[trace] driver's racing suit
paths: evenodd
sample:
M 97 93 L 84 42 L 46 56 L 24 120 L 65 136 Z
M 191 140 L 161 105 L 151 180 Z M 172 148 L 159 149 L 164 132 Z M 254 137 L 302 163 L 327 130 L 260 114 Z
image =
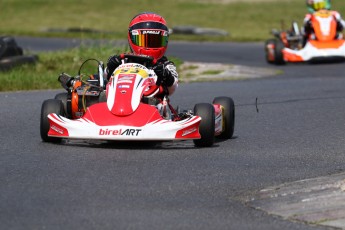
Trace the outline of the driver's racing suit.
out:
M 313 16 L 313 13 L 307 13 L 303 21 L 304 35 L 304 43 L 309 39 L 314 39 L 313 36 L 314 31 L 312 25 L 311 21 Z M 345 26 L 345 23 L 341 16 L 337 11 L 333 11 L 329 10 L 336 21 L 337 23 L 337 29 L 336 27 L 337 33 L 335 39 L 342 39 L 343 35 L 342 32 Z

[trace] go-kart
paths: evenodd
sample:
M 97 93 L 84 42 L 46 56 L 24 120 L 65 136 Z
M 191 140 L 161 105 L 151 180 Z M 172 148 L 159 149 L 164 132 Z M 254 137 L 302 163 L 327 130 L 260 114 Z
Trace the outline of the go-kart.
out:
M 287 62 L 324 62 L 341 61 L 345 60 L 345 41 L 342 37 L 342 34 L 337 33 L 337 21 L 329 10 L 322 10 L 314 13 L 311 18 L 311 26 L 313 29 L 313 33 L 304 41 L 303 35 L 304 31 L 299 29 L 296 22 L 292 22 L 292 28 L 288 30 L 284 30 L 280 31 L 276 30 L 272 30 L 272 33 L 275 37 L 275 39 L 270 39 L 265 42 L 265 49 L 266 59 L 268 63 L 280 65 L 284 64 Z
M 166 89 L 158 82 L 162 81 L 151 68 L 155 61 L 152 57 L 127 54 L 121 54 L 122 63 L 114 72 L 108 82 L 105 78 L 103 63 L 95 59 L 89 59 L 97 61 L 98 72 L 84 81 L 85 74 L 81 74 L 82 67 L 86 61 L 82 64 L 76 77 L 72 77 L 63 72 L 58 78 L 67 92 L 57 94 L 54 99 L 49 99 L 44 101 L 41 108 L 40 129 L 41 138 L 45 142 L 59 142 L 63 139 L 74 139 L 128 141 L 164 141 L 193 140 L 196 147 L 208 147 L 214 144 L 215 138 L 229 139 L 234 135 L 235 109 L 233 99 L 229 97 L 215 97 L 212 103 L 199 103 L 194 106 L 194 110 L 186 110 L 181 112 L 172 106 L 168 97 L 164 93 Z M 70 79 L 67 83 L 64 79 Z

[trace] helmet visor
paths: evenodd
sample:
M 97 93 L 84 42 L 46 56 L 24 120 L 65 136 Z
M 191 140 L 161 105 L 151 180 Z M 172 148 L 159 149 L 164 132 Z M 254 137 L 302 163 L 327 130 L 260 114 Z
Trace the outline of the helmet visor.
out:
M 315 0 L 312 5 L 313 9 L 316 10 L 325 9 L 326 7 L 326 2 L 323 0 Z
M 146 22 L 142 22 L 132 25 L 129 29 L 130 37 L 133 44 L 137 46 L 148 48 L 155 48 L 166 47 L 168 42 L 168 30 L 167 26 L 161 23 L 157 22 L 148 21 Z
M 137 46 L 148 48 L 158 48 L 167 46 L 168 42 L 168 32 L 164 30 L 163 30 L 141 29 L 139 30 L 131 30 L 130 33 L 130 38 L 133 44 Z

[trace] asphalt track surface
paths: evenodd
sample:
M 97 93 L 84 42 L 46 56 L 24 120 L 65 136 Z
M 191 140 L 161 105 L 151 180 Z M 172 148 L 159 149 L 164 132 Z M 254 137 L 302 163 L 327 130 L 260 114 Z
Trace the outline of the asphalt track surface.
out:
M 151 145 L 127 143 L 67 142 L 60 144 L 43 143 L 40 138 L 39 127 L 40 108 L 43 100 L 54 97 L 58 91 L 43 91 L 0 93 L 0 153 L 0 229 L 263 229 L 267 230 L 274 229 L 328 229 L 324 227 L 294 222 L 252 208 L 243 203 L 243 199 L 266 187 L 299 180 L 335 174 L 345 170 L 344 140 L 345 136 L 345 63 L 313 65 L 308 64 L 273 67 L 264 61 L 263 43 L 242 44 L 230 43 L 205 43 L 193 44 L 176 42 L 170 44 L 168 54 L 190 61 L 219 62 L 282 69 L 283 74 L 273 77 L 248 80 L 182 84 L 171 98 L 172 104 L 191 109 L 198 102 L 211 102 L 215 96 L 231 96 L 236 103 L 236 121 L 234 139 L 217 142 L 212 148 L 195 148 L 190 141 Z M 74 45 L 58 39 L 56 48 L 44 39 L 38 41 L 20 37 L 19 44 L 37 51 L 43 51 L 46 43 L 49 49 L 56 49 Z M 258 112 L 254 104 L 258 98 Z

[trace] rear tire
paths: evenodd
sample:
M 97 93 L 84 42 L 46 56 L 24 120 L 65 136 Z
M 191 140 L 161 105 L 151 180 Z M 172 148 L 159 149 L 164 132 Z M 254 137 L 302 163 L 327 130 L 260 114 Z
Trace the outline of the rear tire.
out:
M 50 128 L 50 125 L 49 120 L 47 116 L 51 113 L 55 113 L 58 115 L 62 115 L 64 114 L 64 110 L 63 103 L 59 100 L 53 99 L 49 99 L 44 101 L 41 108 L 40 127 L 40 133 L 41 137 L 44 142 L 50 142 L 57 143 L 61 142 L 62 138 L 52 137 L 48 136 L 48 132 Z
M 213 105 L 208 103 L 200 103 L 195 105 L 194 110 L 194 115 L 200 116 L 202 119 L 200 123 L 199 130 L 201 137 L 201 139 L 197 139 L 193 140 L 195 146 L 200 147 L 208 147 L 212 146 L 214 142 L 215 124 L 215 111 Z
M 284 65 L 285 63 L 284 56 L 283 58 L 283 53 L 282 51 L 285 47 L 282 41 L 278 40 L 275 40 L 275 44 L 274 51 L 275 59 L 274 63 L 277 65 Z
M 224 116 L 223 118 L 225 123 L 225 127 L 224 131 L 216 138 L 226 139 L 230 139 L 233 135 L 234 131 L 235 119 L 235 107 L 233 99 L 229 97 L 217 97 L 213 100 L 213 104 L 220 104 L 224 109 Z

